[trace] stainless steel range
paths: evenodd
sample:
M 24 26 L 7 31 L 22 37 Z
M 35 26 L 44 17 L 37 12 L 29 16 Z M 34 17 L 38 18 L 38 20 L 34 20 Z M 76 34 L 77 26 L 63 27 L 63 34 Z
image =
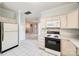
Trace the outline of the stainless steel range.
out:
M 47 34 L 45 38 L 45 47 L 56 51 L 60 51 L 60 33 L 56 31 L 47 31 Z

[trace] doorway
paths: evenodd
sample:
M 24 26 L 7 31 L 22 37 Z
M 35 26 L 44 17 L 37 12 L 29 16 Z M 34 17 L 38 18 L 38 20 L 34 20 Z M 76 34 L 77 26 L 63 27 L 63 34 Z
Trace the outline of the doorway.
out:
M 38 38 L 38 22 L 33 21 L 29 20 L 29 22 L 27 19 L 25 25 L 26 29 L 25 27 L 26 35 L 27 40 L 28 39 L 37 40 Z

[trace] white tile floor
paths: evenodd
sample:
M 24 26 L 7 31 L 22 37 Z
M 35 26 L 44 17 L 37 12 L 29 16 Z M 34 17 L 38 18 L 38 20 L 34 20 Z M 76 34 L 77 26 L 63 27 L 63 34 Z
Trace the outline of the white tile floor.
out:
M 13 49 L 2 54 L 0 54 L 2 56 L 55 56 L 53 55 L 52 55 L 38 48 L 38 44 L 37 40 L 33 40 L 27 39 L 28 40 L 23 40 L 25 41 L 21 42 L 19 46 Z

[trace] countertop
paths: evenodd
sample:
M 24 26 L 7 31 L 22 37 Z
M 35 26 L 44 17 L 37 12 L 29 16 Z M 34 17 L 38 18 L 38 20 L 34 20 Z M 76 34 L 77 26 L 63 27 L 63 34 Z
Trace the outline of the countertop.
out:
M 75 47 L 79 48 L 79 37 L 77 36 L 71 36 L 65 35 L 67 36 L 62 35 L 61 38 L 62 39 L 66 39 L 70 41 L 74 44 Z
M 71 42 L 78 48 L 79 48 L 79 38 L 75 39 L 70 39 Z

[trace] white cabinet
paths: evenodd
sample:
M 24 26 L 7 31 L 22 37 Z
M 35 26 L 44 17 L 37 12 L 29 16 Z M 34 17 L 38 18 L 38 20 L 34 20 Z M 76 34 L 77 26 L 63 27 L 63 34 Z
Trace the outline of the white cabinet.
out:
M 0 16 L 6 17 L 7 18 L 16 19 L 16 15 L 17 16 L 15 11 L 12 10 L 7 8 L 7 9 L 4 7 L 5 8 L 1 7 L 0 8 Z
M 44 24 L 40 23 L 38 25 L 38 35 L 39 47 L 43 49 L 45 48 L 45 41 L 44 36 L 45 38 L 45 26 L 41 26 Z
M 70 12 L 70 13 L 60 16 L 61 24 L 61 33 L 60 31 L 61 35 L 61 55 L 66 56 L 74 56 L 79 55 L 79 51 L 78 51 L 76 46 L 73 44 L 72 40 L 74 39 L 75 41 L 75 39 L 78 35 L 79 30 L 78 32 L 77 30 L 79 29 L 79 10 L 77 9 L 75 10 Z M 65 29 L 62 29 L 63 28 Z M 64 31 L 63 32 L 63 30 L 64 30 Z
M 79 48 L 77 48 L 77 56 L 79 56 Z
M 17 13 L 14 11 L 7 8 L 8 9 L 1 7 L 0 8 L 0 22 L 13 23 L 17 23 Z
M 76 56 L 76 48 L 72 43 L 72 42 L 67 39 L 62 39 L 61 42 L 61 55 L 64 56 Z
M 60 27 L 63 28 L 67 28 L 67 15 L 64 15 L 60 16 L 60 24 L 61 22 Z
M 79 9 L 75 10 L 67 14 L 60 16 L 61 24 L 61 28 L 70 28 L 75 29 L 73 28 L 78 29 L 79 29 L 79 10 L 77 10 Z
M 41 28 L 46 28 L 46 18 L 41 18 L 40 20 L 40 24 Z
M 79 28 L 79 13 L 78 9 L 74 11 L 73 11 L 67 15 L 67 27 L 70 28 Z

